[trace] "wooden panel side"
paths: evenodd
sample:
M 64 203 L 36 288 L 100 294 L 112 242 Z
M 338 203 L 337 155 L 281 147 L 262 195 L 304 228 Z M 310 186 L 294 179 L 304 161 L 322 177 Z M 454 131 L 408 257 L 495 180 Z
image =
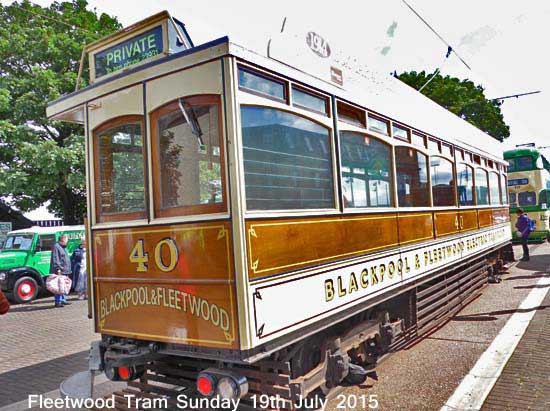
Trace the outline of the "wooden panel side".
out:
M 248 265 L 250 278 L 254 279 L 359 255 L 398 245 L 397 224 L 397 215 L 392 213 L 353 217 L 348 216 L 283 219 L 271 221 L 261 220 L 249 220 L 246 224 L 248 247 Z
M 459 224 L 459 216 L 458 211 L 443 211 L 439 212 L 434 212 L 434 231 L 436 237 L 441 237 L 452 234 L 455 234 L 459 232 L 460 225 Z
M 238 348 L 236 316 L 235 284 L 230 221 L 199 223 L 102 230 L 93 232 L 94 250 L 94 285 L 96 289 L 96 313 L 100 332 L 104 334 L 209 347 Z
M 399 241 L 400 245 L 404 245 L 416 242 L 433 239 L 434 235 L 433 231 L 434 227 L 433 213 L 400 213 L 398 217 L 399 219 Z
M 480 209 L 476 211 L 478 211 L 478 215 L 479 227 L 484 227 L 491 226 L 493 223 L 493 210 L 491 209 Z
M 497 208 L 492 210 L 492 217 L 493 223 L 494 225 L 506 223 L 510 222 L 509 208 Z
M 477 210 L 473 209 L 468 210 L 459 210 L 459 216 L 461 231 L 467 231 L 474 230 L 478 229 L 478 215 Z

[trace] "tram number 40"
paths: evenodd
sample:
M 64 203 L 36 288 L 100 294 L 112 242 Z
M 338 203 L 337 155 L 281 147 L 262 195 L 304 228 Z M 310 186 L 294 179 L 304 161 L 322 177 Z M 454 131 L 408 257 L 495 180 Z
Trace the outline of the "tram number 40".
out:
M 179 252 L 176 244 L 174 240 L 170 238 L 165 238 L 157 243 L 154 249 L 154 263 L 159 270 L 163 272 L 170 272 L 176 267 L 179 256 Z M 130 253 L 129 260 L 132 263 L 137 264 L 136 272 L 147 272 L 149 260 L 149 253 L 145 252 L 144 241 L 143 239 L 139 239 Z M 168 258 L 163 259 L 163 253 L 164 249 L 168 249 Z

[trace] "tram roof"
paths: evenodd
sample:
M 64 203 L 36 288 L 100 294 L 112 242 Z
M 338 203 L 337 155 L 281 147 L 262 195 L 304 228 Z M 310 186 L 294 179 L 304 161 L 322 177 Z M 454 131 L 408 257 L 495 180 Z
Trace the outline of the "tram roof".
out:
M 498 145 L 498 141 L 471 124 L 452 113 L 404 83 L 390 75 L 384 75 L 372 70 L 363 71 L 358 82 L 355 73 L 355 83 L 348 89 L 331 84 L 312 75 L 302 69 L 298 69 L 232 42 L 229 37 L 225 36 L 166 57 L 128 70 L 69 94 L 49 103 L 47 107 L 47 117 L 79 123 L 84 123 L 84 105 L 89 101 L 132 85 L 138 84 L 148 79 L 156 77 L 203 62 L 229 55 L 233 56 L 308 86 L 384 116 L 424 133 L 497 161 L 503 162 L 502 150 Z

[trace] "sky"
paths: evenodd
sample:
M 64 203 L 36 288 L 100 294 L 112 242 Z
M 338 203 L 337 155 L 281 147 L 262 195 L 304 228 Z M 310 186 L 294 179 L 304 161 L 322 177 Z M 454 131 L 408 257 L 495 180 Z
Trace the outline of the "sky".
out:
M 416 17 L 402 0 L 347 0 L 338 2 L 302 0 L 280 0 L 273 2 L 252 0 L 203 0 L 195 2 L 160 0 L 88 0 L 90 8 L 116 16 L 123 25 L 127 26 L 161 10 L 166 10 L 183 22 L 196 45 L 226 35 L 236 42 L 261 52 L 266 49 L 268 40 L 278 32 L 285 16 L 288 24 L 308 28 L 320 34 L 343 54 L 356 57 L 359 63 L 386 73 L 415 70 L 431 72 L 440 66 L 442 74 L 469 79 L 483 86 L 487 97 L 492 98 L 539 90 L 539 94 L 506 100 L 501 107 L 506 123 L 510 126 L 511 136 L 502 144 L 496 143 L 495 149 L 501 151 L 512 148 L 517 144 L 534 143 L 538 146 L 550 145 L 550 132 L 545 120 L 550 113 L 550 60 L 545 42 L 550 36 L 550 2 L 543 0 L 528 0 L 521 2 L 509 0 L 406 0 L 438 32 L 469 65 L 470 70 L 453 54 L 446 60 L 447 46 Z M 50 5 L 50 0 L 34 0 L 34 4 Z M 12 2 L 2 0 L 3 5 Z

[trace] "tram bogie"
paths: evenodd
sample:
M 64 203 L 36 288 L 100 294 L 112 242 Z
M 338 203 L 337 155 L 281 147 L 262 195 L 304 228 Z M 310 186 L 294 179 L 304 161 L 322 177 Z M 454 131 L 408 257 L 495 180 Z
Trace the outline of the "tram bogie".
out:
M 474 147 L 491 138 L 391 79 L 384 80 L 403 101 L 396 100 L 395 109 L 371 90 L 375 84 L 361 75 L 323 61 L 313 68 L 277 55 L 277 41 L 266 58 L 222 38 L 197 47 L 165 11 L 89 47 L 93 85 L 54 102 L 47 108 L 50 118 L 83 123 L 86 131 L 91 304 L 90 310 L 103 341 L 94 345 L 95 368 L 105 370 L 114 378 L 141 380 L 129 384 L 140 389 L 155 381 L 192 386 L 200 392 L 248 398 L 265 393 L 280 396 L 289 410 L 300 397 L 329 395 L 340 384 L 357 384 L 376 376 L 376 364 L 386 355 L 444 322 L 479 293 L 493 266 L 498 268 L 509 251 L 510 231 L 506 192 L 506 163 L 499 157 Z M 157 52 L 116 64 L 102 56 L 147 37 Z M 427 112 L 411 117 L 411 103 Z

